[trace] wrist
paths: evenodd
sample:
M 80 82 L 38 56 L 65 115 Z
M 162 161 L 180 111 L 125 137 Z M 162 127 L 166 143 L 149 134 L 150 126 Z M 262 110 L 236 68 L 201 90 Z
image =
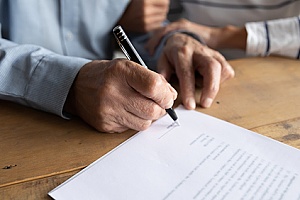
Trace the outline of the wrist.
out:
M 229 26 L 231 25 L 220 28 L 216 28 L 212 30 L 211 35 L 211 47 L 217 49 L 221 49 L 230 48 L 246 50 L 247 38 L 247 32 L 245 28 L 246 27 L 241 27 Z

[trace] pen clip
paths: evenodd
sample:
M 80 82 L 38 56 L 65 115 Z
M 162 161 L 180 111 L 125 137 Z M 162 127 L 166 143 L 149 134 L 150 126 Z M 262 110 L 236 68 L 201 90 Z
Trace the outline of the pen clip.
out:
M 122 51 L 128 60 L 132 60 L 131 59 L 130 55 L 129 55 L 124 47 L 120 42 L 118 39 L 118 43 Z
M 117 26 L 113 28 L 113 33 L 116 39 L 116 40 L 122 51 L 128 60 L 134 61 L 139 64 L 147 68 L 146 64 L 144 62 L 137 52 L 132 44 L 124 31 L 120 25 Z M 124 46 L 125 44 L 125 48 Z

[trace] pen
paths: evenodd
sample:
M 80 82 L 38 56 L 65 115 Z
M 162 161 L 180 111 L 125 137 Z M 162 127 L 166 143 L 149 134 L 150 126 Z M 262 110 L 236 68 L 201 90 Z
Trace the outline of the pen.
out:
M 136 50 L 125 33 L 121 26 L 117 25 L 119 26 L 114 27 L 113 32 L 114 35 L 118 44 L 125 55 L 127 59 L 135 62 L 141 65 L 146 68 L 148 68 Z M 175 112 L 172 108 L 170 108 L 166 109 L 166 111 L 173 120 L 176 121 L 178 118 Z

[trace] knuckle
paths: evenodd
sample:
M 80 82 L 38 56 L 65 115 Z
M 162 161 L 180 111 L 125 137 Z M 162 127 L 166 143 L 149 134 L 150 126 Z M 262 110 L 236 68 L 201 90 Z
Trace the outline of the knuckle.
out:
M 217 94 L 219 90 L 219 85 L 215 84 L 214 84 L 210 87 L 210 90 L 213 94 Z
M 163 87 L 164 83 L 163 85 L 163 78 L 162 80 L 161 76 L 151 76 L 153 77 L 149 79 L 149 82 L 147 90 L 150 97 L 151 97 L 155 96 L 158 90 Z
M 120 124 L 124 124 L 124 119 L 121 117 L 118 118 L 118 116 L 113 116 L 113 114 L 111 111 L 111 109 L 106 109 L 106 111 L 102 111 L 104 112 L 98 117 L 97 129 L 102 131 L 104 132 L 113 133 L 118 132 L 122 132 L 128 128 Z
M 105 120 L 109 119 L 104 116 L 109 116 L 110 114 L 109 110 L 107 106 L 104 106 L 100 105 L 98 111 L 98 115 L 96 116 L 97 124 L 99 124 L 99 126 L 103 126 L 102 125 L 107 123 L 107 121 Z
M 165 78 L 162 74 L 158 74 L 163 82 L 167 81 L 166 80 Z
M 106 108 L 106 107 L 102 105 L 105 104 L 100 102 L 102 102 L 101 99 L 103 99 L 103 100 L 111 98 L 114 93 L 116 85 L 114 84 L 113 83 L 111 79 L 105 79 L 107 80 L 102 80 L 102 85 L 98 87 L 97 94 L 94 95 L 97 95 L 97 99 L 100 99 L 99 104 L 99 109 L 101 110 L 105 110 Z
M 233 78 L 235 76 L 235 72 L 233 68 L 228 64 L 224 66 L 223 65 L 222 73 L 226 78 L 227 79 Z
M 228 68 L 228 72 L 227 75 L 228 73 L 228 78 L 233 78 L 235 76 L 235 72 L 231 67 L 229 70 Z
M 121 58 L 117 58 L 117 59 L 112 60 L 112 63 L 113 69 L 118 70 L 122 69 L 122 68 L 125 66 L 123 65 L 128 63 L 126 59 Z
M 150 127 L 150 126 L 152 122 L 151 120 L 146 120 L 141 123 L 140 124 L 139 129 L 142 130 L 140 131 L 145 130 Z
M 221 58 L 220 59 L 225 61 L 226 60 L 224 56 L 219 52 L 215 50 L 213 50 L 217 57 Z
M 178 21 L 183 27 L 184 28 L 188 27 L 189 23 L 189 21 L 183 18 L 182 18 L 179 20 Z
M 154 105 L 149 107 L 146 112 L 148 115 L 149 119 L 158 119 L 160 117 L 161 109 L 160 107 L 155 104 Z
M 121 58 L 117 58 L 117 59 L 112 60 L 110 63 L 107 74 L 110 78 L 111 75 L 120 74 L 122 73 L 120 72 L 122 72 L 124 68 L 124 64 L 126 64 L 126 60 Z
M 189 55 L 190 49 L 191 48 L 187 45 L 182 45 L 181 48 L 180 46 L 178 50 L 181 55 L 182 53 L 182 57 L 183 55 L 184 57 L 188 55 Z
M 99 127 L 100 131 L 107 132 L 111 133 L 114 132 L 114 131 L 111 125 L 107 124 L 100 124 Z
M 156 112 L 154 106 L 149 106 L 146 111 L 147 115 L 148 113 L 149 118 L 153 118 L 154 117 Z
M 213 70 L 218 69 L 222 69 L 221 62 L 220 64 L 217 60 L 213 59 L 209 59 L 208 62 L 208 67 Z
M 104 117 L 108 114 L 103 109 L 100 114 L 97 116 L 96 121 L 96 129 L 103 132 L 114 132 L 114 127 L 112 123 L 108 121 L 106 117 Z

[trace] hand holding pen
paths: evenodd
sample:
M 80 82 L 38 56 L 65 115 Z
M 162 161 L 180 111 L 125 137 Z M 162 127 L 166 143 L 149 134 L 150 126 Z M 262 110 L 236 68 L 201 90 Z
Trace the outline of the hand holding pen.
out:
M 85 121 L 99 131 L 104 132 L 122 132 L 131 129 L 139 131 L 147 129 L 151 125 L 153 121 L 165 115 L 165 109 L 172 107 L 174 101 L 177 97 L 177 92 L 161 75 L 145 68 L 134 62 L 124 59 L 116 59 L 112 60 L 95 60 L 86 64 L 82 67 L 77 75 L 71 88 L 65 104 L 64 111 L 81 117 Z
M 119 45 L 121 49 L 127 58 L 127 59 L 135 62 L 146 68 L 148 67 L 146 65 L 134 47 L 125 33 L 121 26 L 116 26 L 113 30 L 113 32 L 117 42 Z M 174 110 L 170 107 L 166 109 L 166 111 L 174 121 L 177 121 L 178 118 Z
M 65 111 L 79 116 L 85 121 L 98 130 L 102 132 L 122 132 L 131 129 L 139 131 L 147 129 L 151 125 L 153 121 L 165 115 L 165 108 L 169 108 L 173 105 L 174 101 L 177 97 L 177 93 L 164 78 L 160 75 L 143 67 L 136 63 L 125 59 L 116 59 L 112 60 L 95 60 L 84 65 L 80 70 L 70 90 L 66 104 L 71 105 L 69 108 L 65 107 Z

